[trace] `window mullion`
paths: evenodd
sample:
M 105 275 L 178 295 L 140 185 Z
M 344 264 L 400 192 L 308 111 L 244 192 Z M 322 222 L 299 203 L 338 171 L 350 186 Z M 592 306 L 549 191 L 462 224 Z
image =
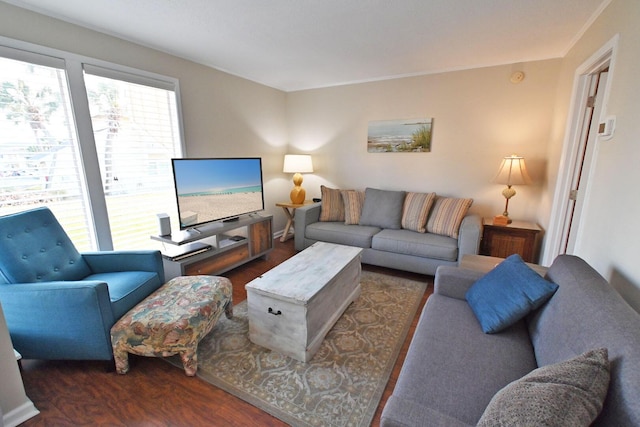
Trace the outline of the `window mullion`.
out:
M 92 215 L 92 221 L 98 250 L 113 250 L 113 242 L 110 231 L 109 219 L 101 177 L 100 170 L 87 94 L 84 81 L 82 62 L 66 59 L 66 66 L 71 102 L 75 117 L 79 142 L 79 148 L 83 166 L 83 171 L 88 189 L 88 201 Z

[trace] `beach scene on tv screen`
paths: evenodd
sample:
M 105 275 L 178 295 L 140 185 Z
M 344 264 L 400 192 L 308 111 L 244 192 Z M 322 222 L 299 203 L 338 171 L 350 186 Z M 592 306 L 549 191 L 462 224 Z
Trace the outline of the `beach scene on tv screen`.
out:
M 246 213 L 258 211 L 263 209 L 263 203 L 260 159 L 199 159 L 174 162 L 174 170 L 181 226 L 184 227 L 236 216 Z

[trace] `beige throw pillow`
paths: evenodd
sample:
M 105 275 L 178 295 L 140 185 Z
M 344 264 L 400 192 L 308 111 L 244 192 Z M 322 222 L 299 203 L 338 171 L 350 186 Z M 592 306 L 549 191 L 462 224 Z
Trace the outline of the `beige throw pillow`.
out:
M 364 205 L 365 194 L 363 191 L 349 190 L 342 190 L 341 193 L 343 199 L 344 207 L 345 224 L 350 225 L 348 224 L 355 225 L 359 224 L 363 203 Z
M 402 228 L 422 233 L 426 233 L 426 224 L 428 215 L 436 195 L 435 193 L 423 193 L 407 192 L 405 198 L 403 206 L 403 213 L 401 221 Z
M 440 197 L 435 200 L 434 206 L 427 222 L 427 231 L 431 233 L 448 236 L 454 238 L 458 238 L 459 228 L 462 221 L 473 201 L 471 198 L 448 198 Z
M 329 222 L 332 221 L 345 221 L 345 214 L 343 198 L 339 189 L 334 189 L 326 187 L 322 184 L 321 189 L 321 195 L 322 201 L 319 221 Z

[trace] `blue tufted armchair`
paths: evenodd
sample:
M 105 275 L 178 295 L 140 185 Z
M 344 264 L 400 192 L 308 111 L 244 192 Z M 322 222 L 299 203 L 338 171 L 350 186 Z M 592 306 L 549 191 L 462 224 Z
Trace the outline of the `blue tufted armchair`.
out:
M 14 347 L 27 359 L 44 359 L 109 360 L 113 357 L 110 336 L 111 326 L 130 309 L 164 283 L 164 273 L 160 251 L 116 251 L 79 253 L 49 208 L 38 208 L 32 210 L 0 217 L 0 299 Z

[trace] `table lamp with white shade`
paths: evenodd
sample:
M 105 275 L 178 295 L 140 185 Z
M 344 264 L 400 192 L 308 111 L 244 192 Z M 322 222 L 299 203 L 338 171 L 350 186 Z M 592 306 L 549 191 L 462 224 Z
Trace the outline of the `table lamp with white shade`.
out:
M 306 194 L 305 190 L 301 186 L 303 180 L 302 173 L 312 173 L 313 171 L 312 159 L 310 155 L 298 155 L 286 154 L 284 160 L 283 173 L 294 173 L 293 179 L 294 187 L 290 193 L 290 199 L 293 204 L 300 204 L 304 203 Z
M 503 184 L 508 186 L 502 191 L 502 195 L 506 198 L 505 208 L 502 216 L 506 218 L 506 223 L 509 224 L 513 221 L 509 218 L 508 209 L 509 199 L 516 195 L 516 191 L 511 187 L 514 185 L 525 185 L 531 183 L 531 179 L 527 171 L 524 158 L 516 155 L 512 155 L 504 158 L 503 159 L 498 172 L 491 182 L 499 184 Z

